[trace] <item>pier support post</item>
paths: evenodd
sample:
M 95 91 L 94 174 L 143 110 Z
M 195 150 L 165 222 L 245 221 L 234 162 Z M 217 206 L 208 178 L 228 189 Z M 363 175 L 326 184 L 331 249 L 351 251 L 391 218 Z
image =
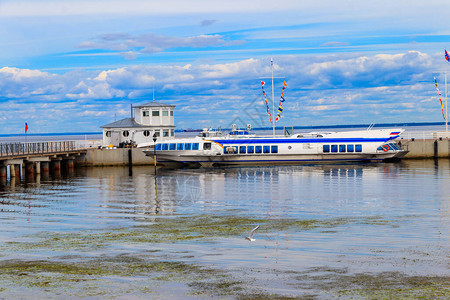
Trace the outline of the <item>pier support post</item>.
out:
M 66 162 L 67 169 L 73 169 L 74 167 L 74 159 L 67 159 Z
M 61 158 L 58 158 L 51 161 L 51 168 L 52 176 L 60 176 L 61 174 Z
M 32 162 L 26 162 L 25 165 L 25 177 L 28 178 L 34 178 L 34 163 Z
M 49 162 L 41 162 L 40 165 L 40 171 L 43 173 L 49 173 Z
M 7 167 L 3 165 L 1 166 L 0 167 L 0 178 L 5 178 L 6 180 L 7 174 Z
M 16 165 L 12 164 L 10 165 L 9 166 L 10 172 L 10 176 L 11 178 L 16 176 L 15 167 L 15 166 Z
M 40 174 L 41 172 L 41 161 L 40 163 L 39 161 L 35 163 L 35 172 L 36 174 Z

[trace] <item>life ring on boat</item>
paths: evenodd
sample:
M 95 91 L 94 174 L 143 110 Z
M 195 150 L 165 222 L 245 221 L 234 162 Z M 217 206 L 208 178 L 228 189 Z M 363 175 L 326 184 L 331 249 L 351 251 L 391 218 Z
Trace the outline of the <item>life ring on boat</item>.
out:
M 387 145 L 383 145 L 382 148 L 383 151 L 386 152 L 389 150 L 389 146 Z

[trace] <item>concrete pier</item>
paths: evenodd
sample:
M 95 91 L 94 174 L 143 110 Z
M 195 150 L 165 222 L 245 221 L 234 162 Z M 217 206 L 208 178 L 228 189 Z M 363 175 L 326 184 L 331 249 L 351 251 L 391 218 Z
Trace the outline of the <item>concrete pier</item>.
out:
M 403 159 L 415 159 L 438 158 L 450 158 L 450 139 L 445 139 L 439 138 L 437 139 L 407 139 L 409 140 L 401 139 L 400 142 L 402 148 L 407 150 L 410 152 Z

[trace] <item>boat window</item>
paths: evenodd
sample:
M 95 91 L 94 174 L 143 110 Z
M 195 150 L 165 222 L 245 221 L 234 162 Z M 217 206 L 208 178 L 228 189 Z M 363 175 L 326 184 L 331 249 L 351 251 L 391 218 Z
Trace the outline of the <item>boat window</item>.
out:
M 262 153 L 262 146 L 255 146 L 255 153 Z
M 330 145 L 323 145 L 323 152 L 325 153 L 329 153 L 330 151 Z
M 278 146 L 277 145 L 273 145 L 272 147 L 271 145 L 271 152 L 274 153 L 278 153 Z
M 163 144 L 162 146 L 162 150 L 168 150 L 169 146 L 168 148 L 168 144 Z
M 266 145 L 264 146 L 263 147 L 263 153 L 270 153 L 270 146 Z
M 155 150 L 161 150 L 162 146 L 161 144 L 156 144 L 155 146 Z
M 239 146 L 239 153 L 241 154 L 245 154 L 246 152 L 246 146 Z
M 247 153 L 254 153 L 254 146 L 247 146 Z
M 360 144 L 356 144 L 355 147 L 355 152 L 362 152 L 362 145 Z
M 339 145 L 339 152 L 346 152 L 346 145 Z
M 348 146 L 347 144 L 347 152 L 354 152 L 354 145 L 353 144 L 349 144 Z
M 175 150 L 176 148 L 176 144 L 175 143 L 171 143 L 170 145 L 169 143 L 169 150 Z
M 241 135 L 244 135 L 244 132 L 241 131 L 237 134 Z
M 184 144 L 182 143 L 178 143 L 177 146 L 177 150 L 183 150 L 183 148 Z
M 187 150 L 191 150 L 191 143 L 185 143 L 184 145 L 184 149 Z
M 400 150 L 397 144 L 393 143 L 390 143 L 389 145 L 392 150 Z
M 211 143 L 204 143 L 203 146 L 203 150 L 211 150 Z
M 337 145 L 331 145 L 331 152 L 335 152 L 334 153 L 338 152 L 338 148 Z
M 199 150 L 199 143 L 193 143 L 192 146 L 192 150 Z

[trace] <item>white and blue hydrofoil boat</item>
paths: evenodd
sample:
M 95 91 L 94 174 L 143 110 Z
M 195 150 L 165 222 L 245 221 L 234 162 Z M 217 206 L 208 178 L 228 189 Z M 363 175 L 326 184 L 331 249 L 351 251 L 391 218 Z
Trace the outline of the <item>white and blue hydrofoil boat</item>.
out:
M 257 136 L 249 130 L 238 130 L 234 128 L 227 135 L 218 131 L 204 130 L 197 137 L 168 140 L 156 144 L 154 149 L 143 150 L 148 157 L 156 154 L 158 163 L 166 164 L 175 163 L 180 163 L 193 166 L 249 165 L 315 163 L 356 162 L 377 162 L 400 159 L 409 151 L 402 150 L 399 144 L 395 141 L 404 130 L 400 129 L 374 129 L 354 131 L 332 132 L 313 132 L 305 134 L 295 134 L 280 136 Z

